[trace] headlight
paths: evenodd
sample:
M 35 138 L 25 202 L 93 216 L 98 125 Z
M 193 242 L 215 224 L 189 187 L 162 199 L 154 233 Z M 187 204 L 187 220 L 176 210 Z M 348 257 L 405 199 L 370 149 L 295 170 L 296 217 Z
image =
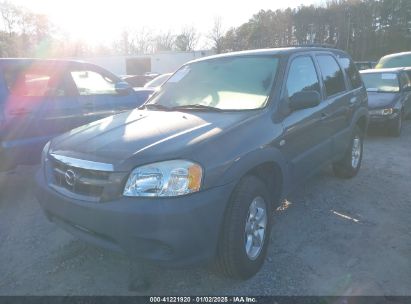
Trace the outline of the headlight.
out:
M 143 197 L 170 197 L 183 195 L 199 191 L 201 184 L 203 172 L 201 166 L 195 163 L 185 160 L 170 160 L 172 161 L 167 161 L 155 163 L 139 167 L 132 171 L 127 181 L 123 194 L 124 196 Z
M 394 113 L 394 109 L 392 108 L 388 108 L 386 109 L 376 110 L 372 110 L 368 112 L 372 115 L 380 115 L 384 116 L 386 115 L 390 115 Z
M 47 158 L 47 156 L 50 146 L 51 141 L 50 141 L 48 142 L 47 142 L 42 151 L 41 158 L 41 162 L 42 166 L 43 166 Z

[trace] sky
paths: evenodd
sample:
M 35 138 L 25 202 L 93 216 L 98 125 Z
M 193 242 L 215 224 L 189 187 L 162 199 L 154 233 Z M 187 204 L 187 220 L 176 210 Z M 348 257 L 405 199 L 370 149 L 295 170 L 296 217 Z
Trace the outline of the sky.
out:
M 95 45 L 119 39 L 120 33 L 124 30 L 134 30 L 143 28 L 154 33 L 167 32 L 178 33 L 184 26 L 195 27 L 199 33 L 206 34 L 210 31 L 213 25 L 213 20 L 217 17 L 221 18 L 223 29 L 227 29 L 234 26 L 238 26 L 245 22 L 261 9 L 276 9 L 290 7 L 294 8 L 300 5 L 321 4 L 324 0 L 289 0 L 285 1 L 267 0 L 188 0 L 145 0 L 141 1 L 133 0 L 97 1 L 85 0 L 8 0 L 12 3 L 27 8 L 34 12 L 46 14 L 55 25 L 72 39 L 81 39 Z

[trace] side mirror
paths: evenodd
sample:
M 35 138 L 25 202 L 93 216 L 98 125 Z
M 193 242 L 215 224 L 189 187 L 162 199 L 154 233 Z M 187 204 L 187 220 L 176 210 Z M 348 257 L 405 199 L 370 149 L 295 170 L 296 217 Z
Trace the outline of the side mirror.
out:
M 316 106 L 320 104 L 321 100 L 321 98 L 320 94 L 316 91 L 303 91 L 295 93 L 290 99 L 289 102 L 289 106 L 292 111 L 298 110 L 300 109 L 311 108 Z
M 123 95 L 128 95 L 132 89 L 132 87 L 126 82 L 122 81 L 115 83 L 115 89 L 118 94 Z

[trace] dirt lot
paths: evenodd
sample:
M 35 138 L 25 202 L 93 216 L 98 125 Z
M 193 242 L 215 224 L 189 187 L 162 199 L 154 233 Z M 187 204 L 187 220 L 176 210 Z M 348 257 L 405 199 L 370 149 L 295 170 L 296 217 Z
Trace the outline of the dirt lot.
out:
M 251 280 L 244 282 L 232 281 L 216 275 L 204 268 L 174 270 L 152 269 L 156 277 L 153 288 L 148 294 L 181 295 L 185 294 L 246 295 L 411 295 L 411 145 L 411 123 L 407 122 L 401 139 L 378 135 L 370 136 L 366 139 L 364 163 L 358 177 L 351 180 L 341 180 L 334 177 L 329 168 L 314 177 L 296 193 L 289 197 L 282 210 L 277 210 L 274 216 L 275 222 L 268 257 L 262 271 Z M 136 294 L 128 290 L 128 262 L 123 256 L 94 247 L 76 239 L 47 221 L 33 195 L 33 177 L 36 167 L 18 168 L 14 173 L 0 174 L 0 295 L 125 295 Z

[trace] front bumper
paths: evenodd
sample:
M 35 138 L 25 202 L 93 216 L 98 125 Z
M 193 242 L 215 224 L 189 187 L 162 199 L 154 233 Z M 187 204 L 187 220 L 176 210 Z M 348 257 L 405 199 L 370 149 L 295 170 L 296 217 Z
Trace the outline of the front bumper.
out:
M 42 170 L 36 174 L 37 186 L 36 196 L 45 213 L 49 219 L 71 233 L 87 241 L 104 248 L 123 252 L 132 258 L 142 259 L 159 264 L 166 264 L 170 266 L 182 266 L 202 262 L 212 259 L 215 255 L 219 238 L 220 229 L 227 203 L 234 184 L 230 184 L 189 195 L 175 198 L 130 198 L 122 197 L 115 201 L 96 203 L 71 199 L 56 192 L 47 185 Z
M 399 113 L 397 112 L 392 113 L 394 114 L 386 115 L 370 115 L 369 124 L 370 127 L 384 126 L 388 124 L 390 124 L 394 122 L 398 119 L 399 115 Z

